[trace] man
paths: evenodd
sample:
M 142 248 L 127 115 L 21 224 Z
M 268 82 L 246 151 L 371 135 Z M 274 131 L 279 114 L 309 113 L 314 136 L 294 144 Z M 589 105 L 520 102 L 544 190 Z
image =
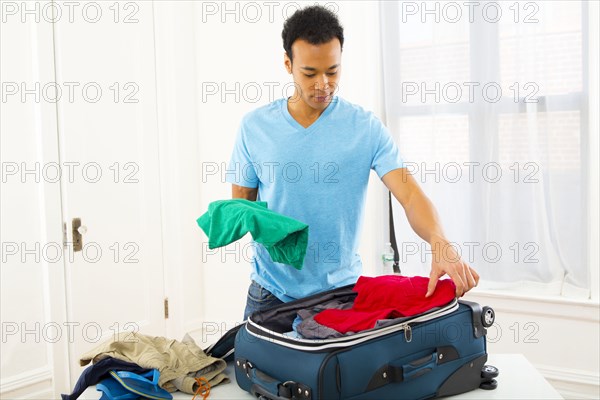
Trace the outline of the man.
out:
M 320 5 L 297 10 L 285 23 L 282 35 L 285 52 L 284 59 L 285 69 L 294 77 L 295 94 L 287 99 L 279 99 L 248 114 L 243 118 L 228 170 L 238 169 L 239 174 L 228 174 L 227 181 L 233 184 L 231 197 L 265 201 L 271 210 L 309 224 L 308 248 L 302 271 L 272 261 L 265 247 L 257 244 L 244 318 L 259 309 L 355 282 L 363 269 L 357 248 L 370 169 L 374 169 L 383 182 L 401 204 L 414 231 L 431 245 L 433 258 L 427 297 L 432 294 L 440 277 L 447 273 L 456 285 L 456 295 L 460 296 L 478 284 L 479 275 L 461 260 L 444 236 L 434 207 L 404 167 L 397 148 L 385 126 L 371 113 L 342 99 L 335 95 L 341 73 L 341 56 L 344 39 L 343 30 L 334 14 Z

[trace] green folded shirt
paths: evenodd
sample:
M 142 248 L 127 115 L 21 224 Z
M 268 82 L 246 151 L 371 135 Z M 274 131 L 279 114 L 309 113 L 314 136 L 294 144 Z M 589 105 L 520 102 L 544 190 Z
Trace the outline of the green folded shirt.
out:
M 255 241 L 265 246 L 273 261 L 290 265 L 299 270 L 302 269 L 308 242 L 308 225 L 268 209 L 266 202 L 252 201 L 241 199 L 215 201 L 209 204 L 208 211 L 196 220 L 198 224 L 209 238 L 209 248 L 212 249 L 224 246 L 240 239 L 249 232 Z

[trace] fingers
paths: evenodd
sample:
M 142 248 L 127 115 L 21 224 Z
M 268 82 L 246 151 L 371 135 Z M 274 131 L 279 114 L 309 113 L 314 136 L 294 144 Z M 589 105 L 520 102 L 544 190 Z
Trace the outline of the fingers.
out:
M 432 266 L 426 297 L 431 296 L 434 292 L 439 278 L 446 273 L 451 278 L 455 285 L 456 289 L 455 293 L 457 297 L 461 297 L 478 284 L 480 278 L 478 273 L 464 262 L 460 262 L 449 266 L 448 270 L 443 270 L 437 273 Z
M 466 264 L 461 262 L 462 272 L 462 277 L 464 286 L 462 288 L 462 292 L 458 295 L 458 285 L 457 288 L 457 296 L 461 297 L 467 292 L 477 285 L 479 280 L 479 276 L 474 269 L 473 269 Z
M 428 285 L 428 289 L 425 297 L 429 297 L 430 296 L 434 293 L 437 282 L 439 278 L 438 274 L 432 270 L 430 274 L 429 284 Z
M 471 273 L 475 280 L 475 286 L 477 286 L 479 282 L 480 277 L 478 273 L 472 268 L 469 267 Z
M 448 273 L 448 274 L 454 283 L 456 288 L 456 292 L 455 290 L 456 297 L 460 297 L 464 294 L 466 286 L 465 279 L 464 275 L 462 275 L 455 270 L 454 272 Z
M 473 269 L 466 265 L 466 273 L 469 280 L 468 279 L 469 285 L 469 290 L 476 286 L 477 286 L 479 278 L 478 274 Z

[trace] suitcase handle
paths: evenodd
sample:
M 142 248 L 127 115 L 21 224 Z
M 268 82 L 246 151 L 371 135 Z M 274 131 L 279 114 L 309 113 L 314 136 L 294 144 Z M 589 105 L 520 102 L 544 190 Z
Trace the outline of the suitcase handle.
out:
M 406 380 L 418 377 L 427 373 L 434 369 L 437 364 L 438 355 L 437 351 L 429 355 L 424 357 L 413 361 L 403 365 L 402 368 L 402 372 L 403 380 L 406 381 Z
M 246 360 L 239 359 L 237 363 L 245 372 L 246 376 L 252 383 L 250 393 L 254 396 L 260 399 L 283 400 L 311 400 L 312 390 L 308 386 L 292 381 L 287 381 L 283 382 L 265 373 L 257 368 L 250 362 Z
M 279 389 L 281 382 L 264 373 L 256 368 L 250 367 L 248 372 L 250 379 L 254 385 L 253 386 L 257 386 L 257 393 L 263 395 L 276 395 L 277 399 L 282 398 L 290 398 L 288 397 L 283 397 L 279 396 Z
M 439 346 L 432 353 L 421 358 L 399 365 L 387 364 L 383 366 L 375 372 L 368 385 L 366 391 L 367 392 L 388 384 L 401 382 L 416 378 L 432 371 L 439 365 L 451 361 L 458 359 L 459 355 L 456 349 L 452 346 Z

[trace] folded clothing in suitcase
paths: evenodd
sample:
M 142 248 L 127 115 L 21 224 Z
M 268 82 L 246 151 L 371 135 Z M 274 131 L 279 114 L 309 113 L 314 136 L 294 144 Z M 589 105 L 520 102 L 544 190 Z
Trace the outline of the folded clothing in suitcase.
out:
M 493 309 L 471 302 L 454 300 L 446 305 L 415 316 L 396 319 L 380 327 L 333 339 L 306 339 L 290 337 L 284 333 L 290 331 L 298 310 L 314 307 L 334 300 L 351 301 L 357 296 L 350 285 L 253 313 L 235 335 L 235 372 L 238 386 L 258 397 L 270 399 L 421 399 L 458 394 L 480 387 L 493 389 L 497 383 L 493 379 L 498 370 L 482 368 L 487 360 L 485 333 L 494 320 Z

